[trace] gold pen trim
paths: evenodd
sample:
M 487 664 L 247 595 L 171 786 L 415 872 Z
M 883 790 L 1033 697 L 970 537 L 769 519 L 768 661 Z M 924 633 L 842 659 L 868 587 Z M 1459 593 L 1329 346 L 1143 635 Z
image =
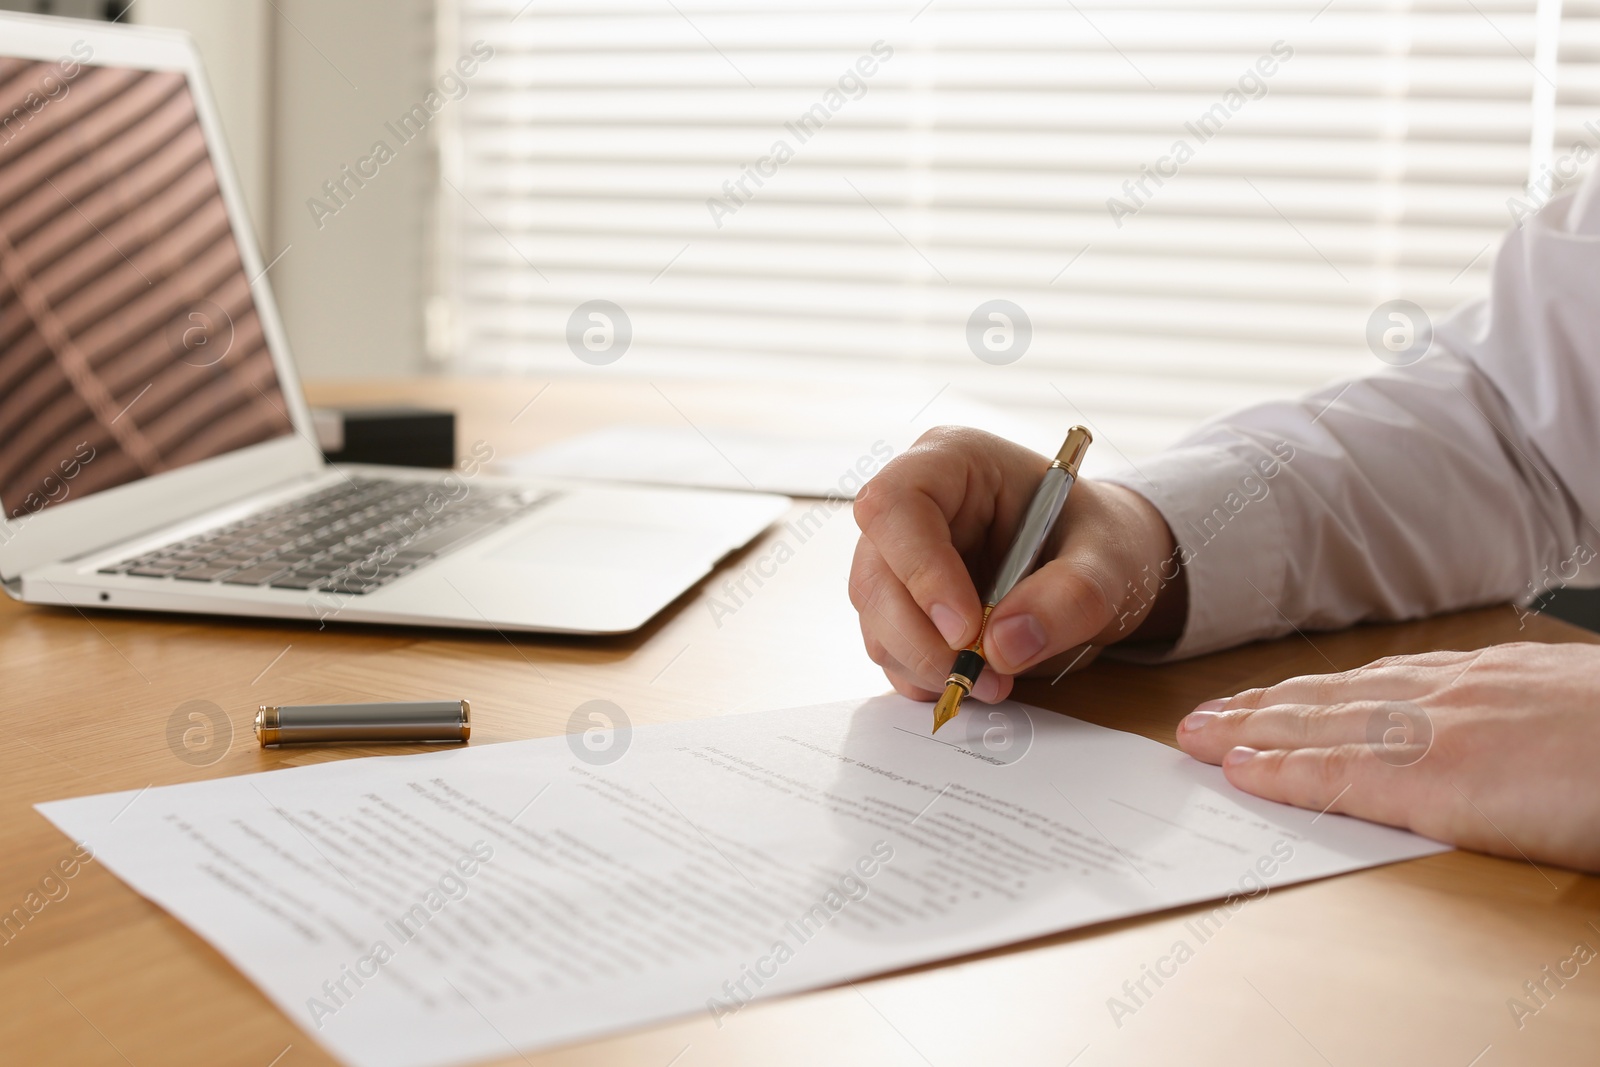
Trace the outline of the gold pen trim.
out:
M 260 748 L 278 744 L 280 731 L 280 720 L 279 707 L 263 705 L 259 708 L 255 718 L 254 727 Z
M 1091 432 L 1080 424 L 1071 428 L 1062 446 L 1050 466 L 1059 468 L 1076 477 L 1084 455 L 1093 438 Z

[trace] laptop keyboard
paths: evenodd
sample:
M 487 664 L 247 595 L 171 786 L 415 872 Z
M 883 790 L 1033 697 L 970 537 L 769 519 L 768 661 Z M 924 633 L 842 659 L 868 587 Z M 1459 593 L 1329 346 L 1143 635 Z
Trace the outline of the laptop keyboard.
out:
M 459 494 L 464 482 L 448 488 L 439 483 L 351 476 L 339 484 L 100 569 L 100 573 L 146 578 L 297 590 L 328 590 L 356 595 L 367 594 L 423 564 L 456 549 L 527 512 L 551 494 L 526 488 L 475 492 L 452 500 L 451 487 Z

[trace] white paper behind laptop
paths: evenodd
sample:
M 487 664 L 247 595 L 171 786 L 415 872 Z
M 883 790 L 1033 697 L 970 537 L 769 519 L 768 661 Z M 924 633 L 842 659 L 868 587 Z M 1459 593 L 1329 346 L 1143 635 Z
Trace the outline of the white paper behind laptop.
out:
M 773 492 L 794 496 L 849 498 L 892 457 L 906 450 L 921 434 L 937 425 L 963 425 L 982 429 L 1050 455 L 1057 451 L 1069 423 L 1055 426 L 984 403 L 942 393 L 911 419 L 872 417 L 870 396 L 856 397 L 846 412 L 785 412 L 806 422 L 808 430 L 752 429 L 696 417 L 694 425 L 618 425 L 569 438 L 503 462 L 502 469 L 519 476 L 608 481 Z M 894 405 L 882 397 L 876 407 L 881 411 L 894 411 Z

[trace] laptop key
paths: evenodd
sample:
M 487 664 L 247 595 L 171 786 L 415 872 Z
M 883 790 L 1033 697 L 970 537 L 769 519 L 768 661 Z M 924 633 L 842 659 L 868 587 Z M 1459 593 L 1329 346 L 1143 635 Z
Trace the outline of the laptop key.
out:
M 269 584 L 274 588 L 296 590 L 308 590 L 319 586 L 326 582 L 327 578 L 324 574 L 314 571 L 308 572 L 292 572 L 280 576 L 272 580 Z
M 379 587 L 380 582 L 349 576 L 329 585 L 328 588 L 340 593 L 355 595 L 363 595 L 374 590 Z
M 207 564 L 199 566 L 194 566 L 179 572 L 175 577 L 181 580 L 196 581 L 213 581 L 229 574 L 237 568 L 231 564 Z
M 439 554 L 468 540 L 485 533 L 501 524 L 502 520 L 495 518 L 477 520 L 470 520 L 456 523 L 437 530 L 430 529 L 407 546 L 412 551 Z
M 176 574 L 180 568 L 176 565 L 141 565 L 129 569 L 126 573 L 133 576 L 163 578 Z
M 271 563 L 246 568 L 235 573 L 224 580 L 226 584 L 253 585 L 263 584 L 284 573 L 286 569 L 281 564 Z

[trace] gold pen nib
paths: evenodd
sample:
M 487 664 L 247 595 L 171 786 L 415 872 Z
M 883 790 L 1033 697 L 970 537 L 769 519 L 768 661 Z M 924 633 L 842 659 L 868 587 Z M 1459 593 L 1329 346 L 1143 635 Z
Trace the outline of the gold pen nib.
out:
M 963 699 L 970 694 L 973 686 L 984 668 L 983 656 L 976 645 L 958 653 L 946 682 L 946 688 L 934 708 L 933 733 L 958 714 Z M 985 623 L 990 609 L 985 608 Z
M 934 708 L 933 733 L 957 715 L 963 698 L 967 695 L 967 691 L 959 682 L 950 681 Z

